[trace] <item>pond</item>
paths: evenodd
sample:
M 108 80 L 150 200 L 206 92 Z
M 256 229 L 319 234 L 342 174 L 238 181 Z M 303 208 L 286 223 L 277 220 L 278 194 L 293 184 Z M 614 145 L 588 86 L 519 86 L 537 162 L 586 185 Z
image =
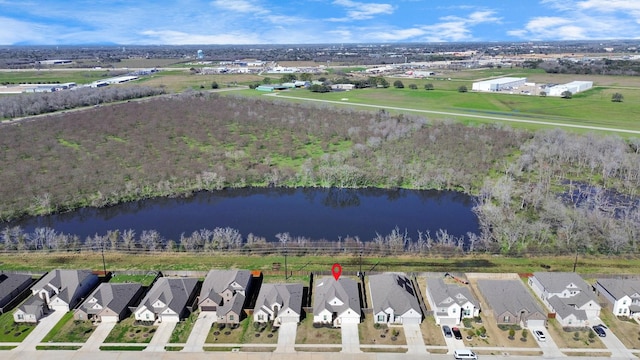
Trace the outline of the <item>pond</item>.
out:
M 0 223 L 0 229 L 9 226 L 19 226 L 29 233 L 39 227 L 49 227 L 60 233 L 77 235 L 82 239 L 97 234 L 104 235 L 110 230 L 122 230 L 133 229 L 138 235 L 144 230 L 157 230 L 165 240 L 179 240 L 182 233 L 188 235 L 197 230 L 231 227 L 239 231 L 246 238 L 247 234 L 263 237 L 268 241 L 278 241 L 275 234 L 288 233 L 293 237 L 303 237 L 314 240 L 324 239 L 331 241 L 357 236 L 361 241 L 370 241 L 378 235 L 387 235 L 397 228 L 414 240 L 418 238 L 418 232 L 435 234 L 440 228 L 457 237 L 463 237 L 469 232 L 478 234 L 478 220 L 473 212 L 474 198 L 461 193 L 446 191 L 428 191 L 369 189 L 269 188 L 246 188 L 199 192 L 187 198 L 157 198 L 121 204 L 104 208 L 85 208 L 67 213 L 22 219 L 7 223 Z

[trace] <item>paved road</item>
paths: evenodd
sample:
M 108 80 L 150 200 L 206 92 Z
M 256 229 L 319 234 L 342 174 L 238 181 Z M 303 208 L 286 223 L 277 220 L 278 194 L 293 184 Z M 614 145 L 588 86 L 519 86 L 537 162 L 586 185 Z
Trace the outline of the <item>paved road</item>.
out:
M 341 353 L 345 353 L 354 354 L 361 353 L 358 326 L 358 324 L 341 324 L 342 349 Z
M 82 347 L 79 351 L 98 351 L 100 347 L 111 331 L 117 323 L 115 322 L 101 322 L 96 328 L 89 338 Z
M 213 325 L 217 320 L 216 312 L 202 311 L 199 315 L 188 338 L 185 346 L 182 351 L 187 352 L 200 352 L 204 351 L 203 346 L 205 343 L 210 330 Z
M 297 323 L 283 323 L 278 330 L 278 340 L 277 347 L 275 352 L 284 353 L 291 353 L 295 352 L 295 343 L 297 332 Z
M 403 327 L 407 343 L 408 349 L 407 353 L 414 354 L 427 354 L 427 352 L 421 330 L 420 325 L 416 325 L 404 324 Z
M 167 321 L 160 323 L 154 335 L 149 344 L 144 351 L 151 352 L 161 352 L 165 351 L 165 347 L 168 343 L 172 333 L 176 326 L 178 322 L 170 322 Z
M 640 134 L 640 130 L 634 130 L 613 128 L 573 124 L 559 123 L 548 121 L 543 121 L 505 117 L 472 114 L 466 113 L 459 113 L 440 111 L 415 109 L 389 106 L 384 106 L 371 104 L 351 103 L 347 101 L 336 101 L 295 97 L 278 94 L 265 94 L 265 96 L 273 96 L 279 98 L 293 99 L 301 101 L 306 101 L 365 107 L 380 109 L 407 111 L 418 113 L 434 114 L 441 115 L 491 120 L 503 122 L 522 123 L 541 125 L 572 128 L 603 131 L 633 134 Z
M 41 319 L 35 328 L 15 350 L 15 351 L 30 350 L 35 350 L 36 346 L 41 343 L 42 340 L 53 328 L 62 318 L 66 312 L 60 310 L 56 310 L 49 314 L 45 318 Z

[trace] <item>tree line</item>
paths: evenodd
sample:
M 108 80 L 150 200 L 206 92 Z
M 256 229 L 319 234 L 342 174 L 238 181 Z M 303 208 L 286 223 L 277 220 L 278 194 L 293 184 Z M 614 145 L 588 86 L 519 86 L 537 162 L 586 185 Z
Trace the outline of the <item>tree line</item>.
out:
M 95 88 L 85 87 L 68 90 L 44 93 L 20 94 L 0 97 L 0 118 L 13 119 L 13 118 L 31 116 L 63 110 L 72 109 L 77 107 L 98 105 L 105 103 L 120 101 L 156 95 L 164 94 L 165 90 L 161 88 L 134 86 L 132 87 L 107 87 Z

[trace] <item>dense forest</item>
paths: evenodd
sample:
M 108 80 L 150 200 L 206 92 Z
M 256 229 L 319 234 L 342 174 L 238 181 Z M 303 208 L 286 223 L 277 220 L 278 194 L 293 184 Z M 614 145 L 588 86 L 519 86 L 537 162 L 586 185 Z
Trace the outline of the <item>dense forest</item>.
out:
M 386 111 L 366 112 L 193 92 L 141 102 L 132 102 L 50 116 L 40 121 L 1 125 L 0 138 L 0 215 L 4 221 L 20 216 L 49 213 L 87 206 L 102 206 L 154 196 L 187 196 L 197 190 L 248 186 L 365 187 L 457 190 L 477 196 L 476 212 L 480 220 L 481 234 L 460 240 L 441 233 L 412 239 L 398 231 L 371 241 L 369 247 L 427 251 L 437 247 L 461 248 L 463 241 L 469 245 L 464 250 L 510 253 L 553 252 L 629 253 L 638 251 L 637 237 L 640 232 L 640 208 L 637 195 L 640 188 L 640 140 L 598 135 L 578 135 L 553 129 L 532 133 L 496 125 L 468 126 L 459 123 L 392 114 Z M 149 232 L 142 234 L 116 231 L 89 239 L 76 239 L 71 235 L 52 233 L 52 229 L 39 229 L 33 234 L 24 234 L 20 229 L 6 228 L 2 235 L 2 248 L 64 248 L 81 240 L 89 244 L 108 243 L 117 249 L 182 250 L 254 247 L 265 242 L 231 229 L 214 229 L 205 234 L 194 233 L 179 239 L 162 239 L 160 234 Z M 291 243 L 306 244 L 313 239 L 291 239 Z

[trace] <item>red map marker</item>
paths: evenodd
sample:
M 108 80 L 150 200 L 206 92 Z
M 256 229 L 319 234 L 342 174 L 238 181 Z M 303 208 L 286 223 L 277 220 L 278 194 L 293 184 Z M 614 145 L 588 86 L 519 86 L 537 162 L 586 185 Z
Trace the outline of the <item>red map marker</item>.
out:
M 332 273 L 336 281 L 338 281 L 339 277 L 341 276 L 342 268 L 340 264 L 336 263 L 332 265 Z

